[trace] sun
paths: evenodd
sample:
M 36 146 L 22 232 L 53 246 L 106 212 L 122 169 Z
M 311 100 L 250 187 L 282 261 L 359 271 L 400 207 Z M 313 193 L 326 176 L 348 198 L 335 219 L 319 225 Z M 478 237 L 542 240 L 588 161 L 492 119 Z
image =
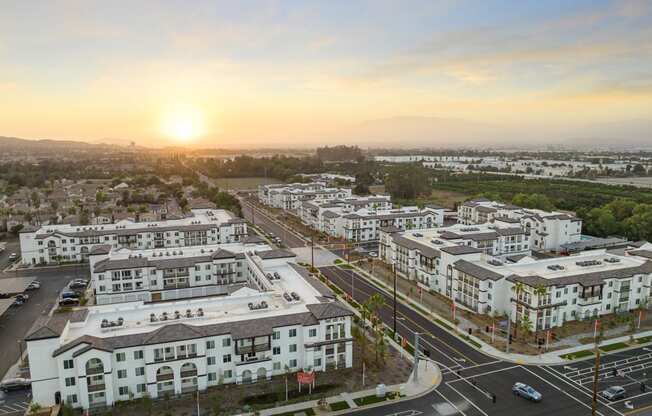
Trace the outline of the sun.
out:
M 187 107 L 180 107 L 168 112 L 163 118 L 162 129 L 164 134 L 172 140 L 182 143 L 187 143 L 196 139 L 204 134 L 204 124 L 203 115 L 201 111 L 195 108 Z

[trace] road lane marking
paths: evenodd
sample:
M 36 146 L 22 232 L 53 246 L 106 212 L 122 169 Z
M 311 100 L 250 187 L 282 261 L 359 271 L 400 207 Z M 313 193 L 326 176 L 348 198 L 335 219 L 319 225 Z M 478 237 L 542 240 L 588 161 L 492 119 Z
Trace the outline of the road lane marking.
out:
M 460 378 L 456 380 L 452 380 L 451 383 L 475 378 L 487 375 L 510 370 L 522 367 L 523 366 L 517 365 L 513 366 L 512 366 L 500 369 L 490 371 L 482 373 L 475 375 L 466 376 L 466 377 L 459 376 Z M 467 368 L 466 368 L 459 370 L 462 371 L 467 370 Z
M 535 373 L 526 367 L 524 366 L 519 366 L 526 371 L 545 382 L 558 391 L 562 393 L 579 403 L 586 408 L 593 409 L 588 405 L 574 396 L 570 394 L 565 391 L 545 378 Z M 602 416 L 604 416 L 604 414 L 596 410 L 596 413 Z M 615 410 L 616 409 L 610 409 L 621 415 L 623 414 Z

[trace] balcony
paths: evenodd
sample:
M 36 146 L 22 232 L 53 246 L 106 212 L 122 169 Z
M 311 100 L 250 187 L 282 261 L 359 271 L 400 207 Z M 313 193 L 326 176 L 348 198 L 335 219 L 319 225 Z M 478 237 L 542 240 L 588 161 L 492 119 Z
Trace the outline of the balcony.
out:
M 167 373 L 157 374 L 156 378 L 157 382 L 171 380 L 175 379 L 174 378 L 174 374 L 171 372 Z
M 268 341 L 268 343 L 250 345 L 240 346 L 236 345 L 236 354 L 239 355 L 267 351 L 271 350 L 271 345 Z
M 578 302 L 579 306 L 585 306 L 589 305 L 598 304 L 602 302 L 602 296 L 593 296 L 591 297 L 579 297 Z
M 170 289 L 189 288 L 190 286 L 189 281 L 185 280 L 187 281 L 172 283 L 164 283 L 164 289 Z
M 182 370 L 180 373 L 180 374 L 182 378 L 190 377 L 194 377 L 198 375 L 197 369 L 193 369 L 191 370 Z
M 103 383 L 99 384 L 89 384 L 88 387 L 88 393 L 101 391 L 105 390 L 105 384 Z
M 271 360 L 271 356 L 258 356 L 254 357 L 245 357 L 245 361 L 236 362 L 235 366 L 241 366 L 251 364 L 258 364 L 262 362 L 272 361 Z
M 86 369 L 86 373 L 87 375 L 102 374 L 103 372 L 103 366 L 88 366 Z

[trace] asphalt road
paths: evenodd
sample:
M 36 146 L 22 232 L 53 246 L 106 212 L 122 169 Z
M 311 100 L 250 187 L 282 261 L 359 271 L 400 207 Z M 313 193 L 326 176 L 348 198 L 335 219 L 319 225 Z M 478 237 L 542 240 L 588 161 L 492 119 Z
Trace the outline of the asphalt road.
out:
M 307 245 L 305 241 L 294 233 L 259 209 L 255 209 L 255 219 L 252 221 L 253 216 L 252 203 L 240 197 L 242 209 L 242 214 L 248 221 L 252 222 L 266 232 L 280 238 L 284 245 L 290 248 L 304 247 Z
M 437 389 L 421 397 L 373 409 L 350 412 L 359 415 L 415 416 L 420 414 L 429 415 L 495 416 L 502 415 L 528 416 L 533 415 L 575 416 L 591 414 L 592 386 L 588 380 L 594 361 L 590 359 L 571 366 L 529 366 L 498 360 L 488 356 L 451 334 L 430 320 L 399 302 L 397 306 L 397 333 L 413 341 L 415 331 L 421 333 L 420 345 L 429 352 L 431 359 L 439 364 L 442 370 L 443 380 Z M 601 374 L 600 390 L 615 384 L 625 386 L 629 397 L 612 403 L 599 398 L 597 411 L 599 416 L 645 415 L 652 402 L 652 389 L 640 392 L 640 380 L 647 380 L 647 369 L 652 366 L 652 349 L 639 348 L 625 353 L 603 355 Z M 355 272 L 334 267 L 324 267 L 320 269 L 325 276 L 359 302 L 363 302 L 376 292 L 385 297 L 385 305 L 379 313 L 382 320 L 391 328 L 393 323 L 392 295 L 379 289 Z M 511 387 L 517 381 L 528 384 L 543 394 L 544 399 L 539 403 L 534 403 L 512 394 Z M 624 371 L 613 377 L 613 367 Z M 494 404 L 493 395 L 497 398 Z
M 20 254 L 20 244 L 17 238 L 16 239 L 8 240 L 3 241 L 6 245 L 4 251 L 0 252 L 0 271 L 4 269 L 11 264 L 9 257 L 11 253 L 15 253 Z

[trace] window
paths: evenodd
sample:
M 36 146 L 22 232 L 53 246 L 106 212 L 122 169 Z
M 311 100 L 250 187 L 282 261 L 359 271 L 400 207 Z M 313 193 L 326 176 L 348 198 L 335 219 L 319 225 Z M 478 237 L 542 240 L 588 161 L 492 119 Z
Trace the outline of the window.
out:
M 146 391 L 146 384 L 142 383 L 144 384 L 137 384 L 137 393 L 145 393 Z
M 229 338 L 224 338 L 222 341 L 222 346 L 225 347 L 230 347 L 231 343 L 231 339 Z
M 118 370 L 117 374 L 118 378 L 118 379 L 122 379 L 127 377 L 127 370 L 125 369 L 121 369 L 123 370 Z
M 639 276 L 638 278 L 638 282 L 641 283 L 642 283 L 642 276 Z
M 291 352 L 292 353 L 297 351 L 297 345 L 295 344 L 290 344 L 289 347 L 289 352 Z
M 280 370 L 281 368 L 281 363 L 279 362 L 274 362 L 273 365 L 273 370 Z
M 135 375 L 138 376 L 144 376 L 145 374 L 145 368 L 143 367 L 137 367 L 135 370 Z
M 210 373 L 208 373 L 208 380 L 209 382 L 213 382 L 217 380 L 217 374 L 214 372 Z
M 71 394 L 73 395 L 67 395 L 66 398 L 66 403 L 70 404 L 74 404 L 77 403 L 77 395 L 75 394 Z
M 561 293 L 562 292 L 558 291 L 556 293 L 556 298 L 560 298 L 561 297 Z
M 321 367 L 322 363 L 322 362 L 321 358 L 315 358 L 314 361 L 314 367 Z
M 574 306 L 576 304 L 577 300 L 576 298 L 573 298 L 572 303 Z
M 573 288 L 573 293 L 577 293 L 578 292 L 578 288 L 579 287 L 575 286 Z M 611 286 L 611 285 L 612 284 L 608 285 Z
M 120 386 L 119 389 L 119 395 L 128 395 L 129 391 L 127 386 Z
M 606 307 L 607 310 L 610 310 L 611 309 L 611 305 L 609 304 L 607 304 Z
M 233 378 L 232 377 L 232 370 L 225 370 L 223 374 L 224 378 L 227 379 Z
M 613 281 L 609 281 L 608 286 L 611 287 L 613 286 Z
M 229 354 L 227 354 L 223 356 L 223 363 L 230 363 L 231 361 L 231 355 Z
M 273 347 L 273 355 L 280 355 L 281 353 L 281 348 L 279 347 Z
M 566 288 L 568 287 L 564 288 L 564 295 L 567 295 L 568 293 L 568 288 Z
M 207 341 L 206 344 L 206 349 L 214 349 L 215 347 L 215 341 Z
M 275 340 L 281 339 L 280 338 L 280 331 L 273 331 L 272 339 Z
M 215 365 L 216 363 L 216 357 L 212 356 L 209 356 L 207 359 L 207 365 Z
M 64 369 L 70 369 L 74 368 L 74 362 L 71 358 L 70 360 L 64 360 L 63 365 Z
M 76 386 L 75 385 L 75 377 L 68 377 L 66 378 L 65 379 L 65 383 L 66 387 Z
M 134 359 L 136 360 L 143 359 L 143 357 L 144 355 L 142 350 L 136 350 L 138 351 L 134 351 Z
M 611 299 L 612 295 L 612 293 L 610 292 L 607 294 L 607 298 L 610 299 Z
M 124 362 L 126 359 L 126 355 L 123 351 L 123 353 L 117 353 L 116 356 L 116 360 L 119 362 Z
M 309 337 L 316 337 L 317 335 L 317 329 L 309 329 Z
M 290 329 L 289 332 L 289 337 L 296 337 L 297 332 L 296 329 Z
M 297 366 L 297 360 L 295 359 L 291 359 L 293 360 L 289 360 L 289 367 L 292 368 L 296 368 Z

